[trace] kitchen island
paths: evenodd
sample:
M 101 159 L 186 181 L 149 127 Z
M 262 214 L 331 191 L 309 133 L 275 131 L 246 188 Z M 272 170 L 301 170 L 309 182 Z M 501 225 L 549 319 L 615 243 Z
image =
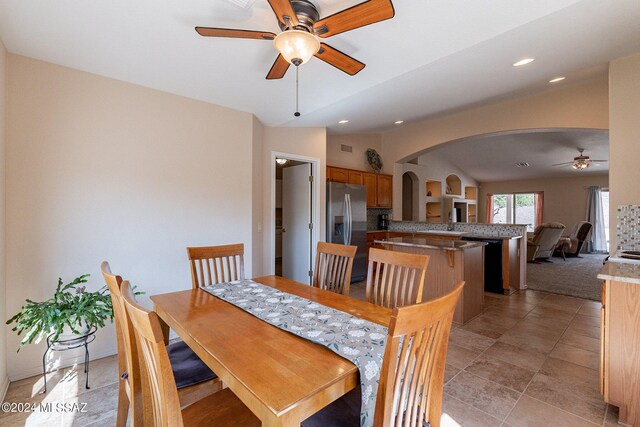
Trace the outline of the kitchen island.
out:
M 484 299 L 484 242 L 455 240 L 412 236 L 402 236 L 373 241 L 375 245 L 384 249 L 402 252 L 422 254 L 430 257 L 426 275 L 423 293 L 423 301 L 439 297 L 452 291 L 460 281 L 465 281 L 465 286 L 456 307 L 453 319 L 455 323 L 464 324 L 481 313 Z

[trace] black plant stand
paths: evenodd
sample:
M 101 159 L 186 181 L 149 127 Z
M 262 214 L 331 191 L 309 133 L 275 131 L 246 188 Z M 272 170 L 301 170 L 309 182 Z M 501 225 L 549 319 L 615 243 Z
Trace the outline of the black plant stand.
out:
M 47 388 L 46 369 L 46 357 L 49 351 L 66 351 L 84 346 L 85 350 L 84 371 L 86 375 L 86 383 L 85 385 L 86 389 L 90 389 L 88 384 L 89 380 L 89 357 L 88 344 L 94 340 L 97 327 L 94 325 L 89 328 L 88 332 L 84 335 L 69 339 L 52 341 L 53 333 L 47 337 L 47 348 L 43 355 L 42 363 L 43 367 L 44 389 L 42 393 L 46 393 Z

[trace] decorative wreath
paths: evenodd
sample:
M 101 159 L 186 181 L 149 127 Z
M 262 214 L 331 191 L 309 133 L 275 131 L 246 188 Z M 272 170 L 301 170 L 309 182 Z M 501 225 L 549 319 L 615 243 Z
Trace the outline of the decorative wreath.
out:
M 366 150 L 366 152 L 367 160 L 369 164 L 376 173 L 380 172 L 382 168 L 382 162 L 380 156 L 375 149 L 370 148 Z

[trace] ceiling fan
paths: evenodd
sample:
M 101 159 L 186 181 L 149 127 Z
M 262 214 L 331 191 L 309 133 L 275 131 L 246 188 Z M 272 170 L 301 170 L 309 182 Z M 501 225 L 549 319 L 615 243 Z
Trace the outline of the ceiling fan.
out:
M 279 79 L 283 77 L 291 64 L 297 67 L 307 62 L 314 56 L 350 75 L 355 75 L 364 68 L 365 64 L 322 42 L 318 38 L 325 38 L 371 24 L 392 18 L 395 13 L 391 0 L 369 0 L 321 19 L 315 5 L 308 0 L 267 0 L 277 17 L 282 32 L 277 35 L 271 32 L 236 29 L 198 27 L 194 28 L 200 36 L 213 37 L 242 38 L 265 40 L 272 40 L 279 54 L 265 79 Z
M 576 148 L 579 152 L 578 156 L 574 157 L 573 161 L 565 162 L 557 164 L 551 165 L 553 166 L 566 167 L 570 166 L 576 170 L 583 170 L 589 168 L 593 164 L 597 162 L 601 163 L 609 160 L 594 160 L 590 159 L 590 157 L 583 154 L 584 150 L 583 148 Z

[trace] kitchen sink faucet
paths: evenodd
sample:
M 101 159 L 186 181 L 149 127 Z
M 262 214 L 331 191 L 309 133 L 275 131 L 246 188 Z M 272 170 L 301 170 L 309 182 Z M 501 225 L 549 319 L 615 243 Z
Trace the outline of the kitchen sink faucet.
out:
M 453 231 L 454 229 L 454 224 L 452 220 L 452 214 L 453 213 L 449 212 L 448 217 L 447 231 Z

